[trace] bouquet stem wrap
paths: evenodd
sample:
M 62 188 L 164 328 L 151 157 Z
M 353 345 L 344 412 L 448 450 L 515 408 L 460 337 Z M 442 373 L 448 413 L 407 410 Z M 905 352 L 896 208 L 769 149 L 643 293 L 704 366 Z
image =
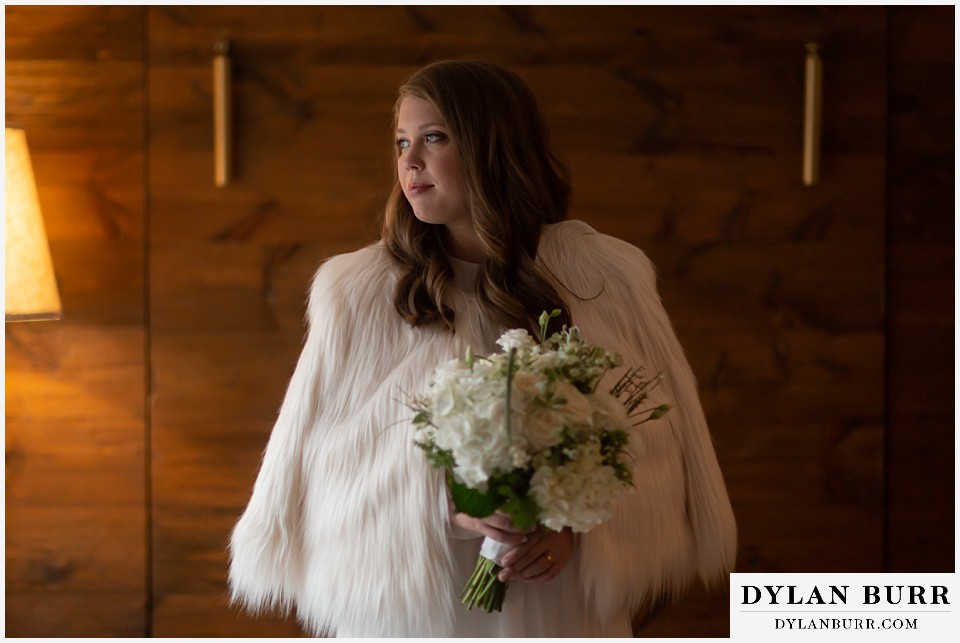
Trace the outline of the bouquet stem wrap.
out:
M 502 568 L 500 563 L 504 555 L 512 549 L 510 545 L 485 537 L 478 558 L 477 564 L 461 596 L 461 600 L 468 609 L 479 607 L 488 612 L 501 611 L 504 598 L 506 593 L 507 583 L 499 580 L 498 575 Z

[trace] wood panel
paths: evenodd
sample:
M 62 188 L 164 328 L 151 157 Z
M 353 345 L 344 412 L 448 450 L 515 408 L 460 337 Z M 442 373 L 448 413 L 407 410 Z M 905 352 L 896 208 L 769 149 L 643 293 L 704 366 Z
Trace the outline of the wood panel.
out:
M 885 12 L 880 8 L 450 7 L 422 7 L 156 7 L 149 9 L 151 249 L 155 570 L 156 631 L 176 637 L 199 627 L 211 632 L 236 632 L 239 615 L 222 604 L 228 532 L 241 510 L 303 334 L 303 302 L 310 273 L 325 256 L 361 246 L 376 236 L 376 216 L 389 186 L 389 120 L 397 86 L 407 74 L 431 59 L 474 54 L 511 66 L 532 85 L 550 126 L 556 147 L 575 173 L 574 216 L 645 248 L 660 267 L 663 296 L 704 390 L 704 400 L 741 528 L 741 568 L 747 571 L 882 569 L 884 45 Z M 212 187 L 210 61 L 213 42 L 229 35 L 234 51 L 237 181 L 221 190 Z M 799 186 L 804 42 L 813 38 L 822 41 L 826 68 L 822 185 L 811 190 Z M 726 598 L 713 595 L 664 609 L 642 635 L 724 635 L 727 629 Z M 257 631 L 290 632 L 290 621 Z
M 953 509 L 953 390 L 949 359 L 952 336 L 952 162 L 951 120 L 952 22 L 946 8 L 754 7 L 6 7 L 6 120 L 27 129 L 65 310 L 63 322 L 6 326 L 6 628 L 11 636 L 287 636 L 299 633 L 291 618 L 248 619 L 225 603 L 226 539 L 249 493 L 266 437 L 300 346 L 306 284 L 319 261 L 375 239 L 377 214 L 389 186 L 389 114 L 397 85 L 408 73 L 435 58 L 475 54 L 512 66 L 535 88 L 558 150 L 575 173 L 574 215 L 644 248 L 660 268 L 662 295 L 694 368 L 741 528 L 741 571 L 941 571 L 953 569 L 953 532 L 942 528 Z M 221 191 L 212 187 L 210 60 L 213 42 L 224 35 L 234 39 L 237 181 Z M 825 88 L 823 182 L 813 190 L 798 185 L 803 43 L 812 38 L 824 44 Z M 727 628 L 726 596 L 697 592 L 643 624 L 639 636 L 725 635 Z M 143 180 L 147 167 L 152 197 L 148 224 Z M 883 455 L 885 401 L 889 410 L 886 473 Z M 883 474 L 887 475 L 889 516 L 883 524 Z M 884 296 L 888 306 L 886 343 L 880 319 Z M 144 404 L 149 398 L 153 423 L 150 442 Z M 145 484 L 148 453 L 153 487 Z
M 954 123 L 954 10 L 948 7 L 898 7 L 890 9 L 889 68 L 890 140 L 888 170 L 888 322 L 889 371 L 888 388 L 888 457 L 889 461 L 888 570 L 892 572 L 952 572 L 955 568 L 955 318 L 955 208 L 955 156 Z
M 144 296 L 144 202 L 142 9 L 133 7 L 6 7 L 6 122 L 26 129 L 63 306 L 62 321 L 6 325 L 6 633 L 11 636 L 143 636 L 147 631 L 145 413 L 146 391 Z
M 191 636 L 202 637 L 306 638 L 292 619 L 286 619 L 265 615 L 256 619 L 249 619 L 238 615 L 234 618 L 211 618 L 211 615 L 236 614 L 235 610 L 229 606 L 225 596 L 209 592 L 204 593 L 167 595 L 156 603 L 154 610 L 156 623 L 155 636 L 162 637 L 182 636 L 181 632 L 190 632 Z
M 101 593 L 90 592 L 72 593 L 42 591 L 37 593 L 22 592 L 6 593 L 6 632 L 30 632 L 30 637 L 64 637 L 66 632 L 75 637 L 96 638 L 108 636 L 138 638 L 143 636 L 146 607 L 143 595 L 137 592 Z

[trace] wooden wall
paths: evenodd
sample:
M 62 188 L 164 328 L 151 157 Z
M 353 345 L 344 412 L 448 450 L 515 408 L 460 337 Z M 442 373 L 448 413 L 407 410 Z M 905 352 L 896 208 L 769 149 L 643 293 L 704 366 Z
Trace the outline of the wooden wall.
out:
M 887 353 L 887 405 L 888 571 L 953 571 L 955 567 L 955 439 L 955 241 L 955 104 L 950 90 L 954 87 L 954 14 L 952 8 L 897 7 L 889 9 L 889 82 L 887 250 Z
M 7 625 L 12 636 L 296 636 L 291 618 L 250 619 L 225 604 L 226 541 L 250 491 L 260 456 L 301 343 L 306 285 L 320 260 L 371 241 L 390 177 L 389 118 L 398 83 L 432 59 L 475 54 L 511 66 L 532 85 L 575 182 L 574 216 L 645 248 L 660 268 L 662 294 L 697 376 L 741 530 L 739 571 L 878 571 L 884 568 L 952 570 L 952 546 L 923 534 L 950 495 L 925 503 L 908 482 L 928 454 L 947 453 L 952 389 L 936 343 L 916 340 L 916 330 L 947 340 L 953 313 L 915 294 L 918 282 L 952 289 L 945 238 L 952 137 L 935 137 L 926 113 L 952 114 L 952 99 L 935 84 L 953 70 L 944 9 L 896 10 L 873 7 L 707 8 L 604 7 L 175 7 L 7 7 L 7 120 L 27 127 L 65 308 L 64 322 L 7 326 Z M 233 42 L 237 180 L 223 189 L 213 188 L 210 67 L 213 45 L 222 36 Z M 823 180 L 815 189 L 799 185 L 803 44 L 812 38 L 823 43 L 825 86 Z M 724 636 L 727 630 L 727 598 L 698 593 L 641 628 L 639 636 Z M 919 158 L 925 161 L 906 181 L 884 175 Z M 910 375 L 930 367 L 935 375 L 923 390 Z M 933 247 L 940 264 L 916 262 Z M 913 422 L 934 427 L 917 440 Z M 893 311 L 884 318 L 885 287 Z M 918 219 L 917 206 L 936 214 Z
M 145 284 L 145 78 L 142 10 L 122 7 L 6 7 L 6 122 L 26 130 L 64 310 L 62 321 L 6 324 L 6 627 L 12 636 L 139 636 L 147 629 L 149 500 L 146 482 L 148 452 Z

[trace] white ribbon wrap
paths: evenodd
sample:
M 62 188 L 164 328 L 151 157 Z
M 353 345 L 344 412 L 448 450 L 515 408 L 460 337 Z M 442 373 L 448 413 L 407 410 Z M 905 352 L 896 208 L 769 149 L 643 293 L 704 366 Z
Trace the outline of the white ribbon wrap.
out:
M 513 549 L 512 545 L 507 544 L 485 537 L 480 550 L 480 555 L 500 565 L 503 556 Z

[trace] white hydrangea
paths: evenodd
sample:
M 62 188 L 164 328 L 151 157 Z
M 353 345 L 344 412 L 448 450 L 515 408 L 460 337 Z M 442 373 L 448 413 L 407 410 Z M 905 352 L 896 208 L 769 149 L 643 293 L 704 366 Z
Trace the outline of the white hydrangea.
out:
M 502 392 L 474 373 L 462 370 L 463 377 L 445 382 L 440 387 L 437 383 L 431 388 L 433 435 L 433 441 L 437 448 L 451 452 L 455 460 L 454 473 L 458 480 L 471 487 L 485 490 L 488 477 L 498 470 L 505 471 L 511 469 L 516 458 L 512 453 L 505 429 L 505 401 Z
M 617 501 L 625 486 L 616 476 L 613 468 L 602 464 L 599 443 L 594 440 L 580 445 L 571 453 L 572 459 L 566 464 L 554 467 L 545 464 L 536 469 L 531 479 L 530 493 L 542 509 L 541 521 L 546 527 L 556 530 L 569 526 L 574 532 L 583 533 L 607 520 L 612 516 Z

